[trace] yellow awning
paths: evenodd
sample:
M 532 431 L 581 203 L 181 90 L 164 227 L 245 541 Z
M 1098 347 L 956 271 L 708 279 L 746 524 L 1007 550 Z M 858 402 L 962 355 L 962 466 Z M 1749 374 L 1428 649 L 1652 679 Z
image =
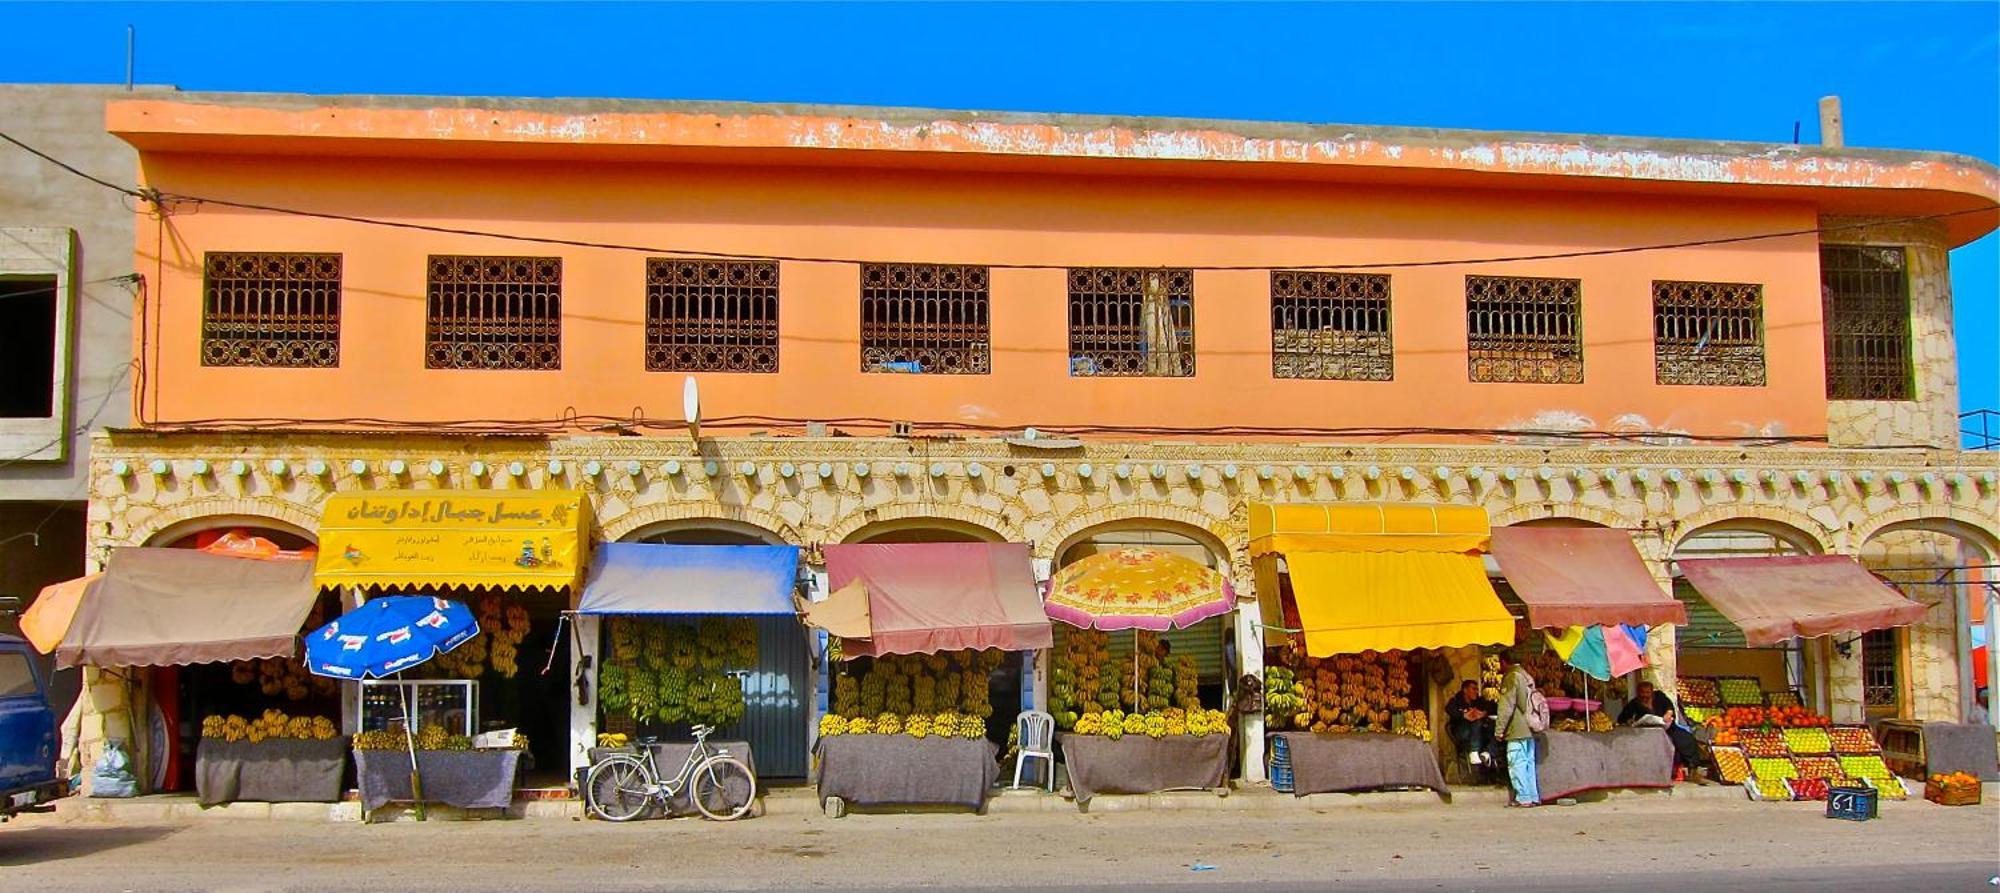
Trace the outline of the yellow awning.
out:
M 1486 550 L 1491 536 L 1487 513 L 1480 507 L 1420 504 L 1356 503 L 1291 505 L 1252 503 L 1249 507 L 1250 548 L 1252 556 L 1275 553 L 1289 555 L 1299 552 L 1436 552 L 1461 553 Z
M 1372 650 L 1458 647 L 1475 644 L 1512 644 L 1515 623 L 1488 581 L 1479 555 L 1488 545 L 1490 526 L 1484 510 L 1477 507 L 1357 503 L 1334 505 L 1250 505 L 1251 549 L 1253 557 L 1283 555 L 1309 656 L 1321 657 Z M 1275 586 L 1275 561 L 1258 561 L 1260 590 Z M 1262 595 L 1275 603 L 1276 590 Z
M 327 500 L 323 512 L 315 577 L 319 586 L 420 587 L 570 588 L 578 584 L 588 563 L 589 503 L 580 491 L 496 491 L 406 490 L 335 494 Z

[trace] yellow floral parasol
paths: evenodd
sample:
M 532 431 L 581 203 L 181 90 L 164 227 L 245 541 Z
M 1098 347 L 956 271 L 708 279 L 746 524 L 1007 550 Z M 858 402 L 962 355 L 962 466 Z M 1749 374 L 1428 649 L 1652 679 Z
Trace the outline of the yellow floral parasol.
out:
M 1051 618 L 1079 627 L 1106 630 L 1141 629 L 1160 631 L 1182 628 L 1229 611 L 1234 604 L 1234 593 L 1225 576 L 1189 558 L 1152 548 L 1128 547 L 1095 554 L 1060 569 L 1050 583 L 1044 610 Z

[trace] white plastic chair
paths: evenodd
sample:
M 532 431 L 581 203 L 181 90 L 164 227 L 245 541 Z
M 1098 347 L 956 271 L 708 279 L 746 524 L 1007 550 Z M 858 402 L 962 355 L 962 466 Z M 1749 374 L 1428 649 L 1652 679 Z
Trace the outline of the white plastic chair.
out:
M 1050 792 L 1054 791 L 1055 769 L 1055 759 L 1053 751 L 1055 720 L 1051 714 L 1039 711 L 1027 711 L 1020 714 L 1017 721 L 1019 743 L 1014 780 L 1010 789 L 1020 789 L 1024 766 L 1031 759 L 1039 759 L 1046 762 L 1048 772 L 1047 787 Z

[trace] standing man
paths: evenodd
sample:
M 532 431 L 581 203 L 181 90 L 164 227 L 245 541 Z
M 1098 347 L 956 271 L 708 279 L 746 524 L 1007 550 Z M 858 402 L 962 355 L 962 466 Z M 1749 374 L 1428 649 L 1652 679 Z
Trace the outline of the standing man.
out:
M 1500 659 L 1505 677 L 1496 717 L 1499 733 L 1506 743 L 1506 761 L 1515 797 L 1507 806 L 1525 808 L 1540 806 L 1536 764 L 1535 728 L 1532 723 L 1535 682 L 1526 669 L 1504 652 Z

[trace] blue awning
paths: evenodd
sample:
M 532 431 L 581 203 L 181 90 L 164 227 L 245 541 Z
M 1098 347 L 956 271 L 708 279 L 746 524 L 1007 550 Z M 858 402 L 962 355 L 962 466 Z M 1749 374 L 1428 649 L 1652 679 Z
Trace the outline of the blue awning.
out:
M 606 543 L 597 548 L 576 612 L 583 614 L 702 614 L 747 615 L 794 614 L 793 596 L 798 572 L 799 549 L 789 546 L 668 545 L 629 543 Z

